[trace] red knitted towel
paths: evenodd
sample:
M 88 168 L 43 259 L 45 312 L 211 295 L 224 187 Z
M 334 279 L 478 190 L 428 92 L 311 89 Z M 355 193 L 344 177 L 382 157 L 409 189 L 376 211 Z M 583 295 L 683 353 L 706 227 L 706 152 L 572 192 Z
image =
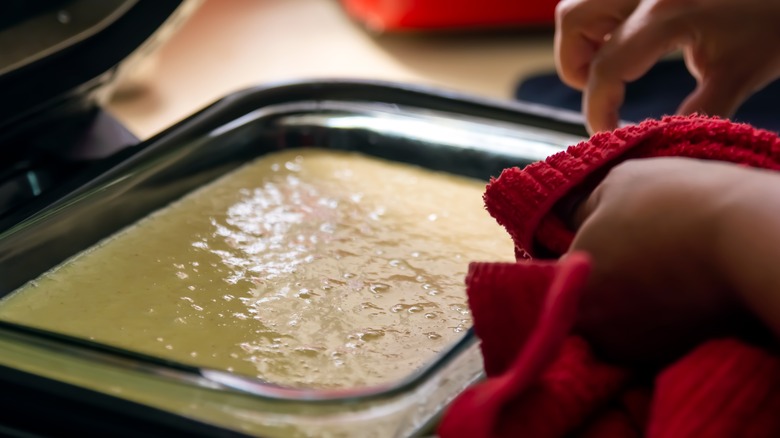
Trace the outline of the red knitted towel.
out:
M 575 318 L 577 298 L 587 279 L 590 263 L 586 254 L 570 254 L 558 261 L 537 261 L 532 259 L 538 248 L 560 255 L 566 252 L 574 236 L 552 212 L 553 206 L 595 172 L 609 168 L 626 159 L 662 156 L 679 156 L 735 162 L 762 168 L 780 170 L 780 140 L 776 134 L 720 119 L 693 116 L 665 118 L 601 134 L 524 169 L 507 169 L 489 184 L 484 197 L 488 211 L 513 236 L 518 263 L 472 263 L 466 283 L 476 334 L 480 339 L 487 379 L 464 392 L 449 408 L 439 427 L 441 438 L 518 437 L 586 437 L 615 438 L 647 436 L 654 438 L 698 437 L 780 437 L 780 358 L 734 339 L 710 340 L 658 374 L 653 391 L 631 380 L 632 372 L 599 362 L 583 339 L 568 334 Z

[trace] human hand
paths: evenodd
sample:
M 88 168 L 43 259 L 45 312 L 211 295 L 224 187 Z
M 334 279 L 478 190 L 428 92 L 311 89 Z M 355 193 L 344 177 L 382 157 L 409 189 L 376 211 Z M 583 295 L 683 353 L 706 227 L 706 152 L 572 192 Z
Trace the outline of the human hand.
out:
M 721 224 L 718 220 L 730 206 L 724 194 L 750 171 L 735 165 L 682 158 L 653 158 L 629 161 L 614 167 L 576 211 L 573 227 L 578 228 L 571 250 L 587 251 L 593 259 L 593 270 L 580 307 L 578 329 L 602 354 L 613 359 L 632 362 L 664 361 L 677 356 L 704 339 L 725 332 L 731 334 L 737 325 L 741 327 L 746 312 L 720 266 L 715 250 Z
M 625 83 L 641 78 L 661 57 L 681 47 L 688 68 L 697 81 L 697 88 L 681 104 L 677 112 L 684 114 L 695 112 L 728 117 L 753 93 L 780 76 L 780 50 L 774 49 L 780 39 L 780 2 L 769 0 L 712 0 L 708 1 L 684 0 L 561 0 L 556 10 L 555 57 L 558 74 L 566 84 L 583 91 L 583 111 L 591 132 L 617 128 L 620 107 L 624 99 Z

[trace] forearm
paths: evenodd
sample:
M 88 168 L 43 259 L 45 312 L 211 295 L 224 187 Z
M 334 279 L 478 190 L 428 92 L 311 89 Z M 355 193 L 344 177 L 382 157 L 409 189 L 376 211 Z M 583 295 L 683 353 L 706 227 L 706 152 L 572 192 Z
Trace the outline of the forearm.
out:
M 738 293 L 747 308 L 760 318 L 776 335 L 780 337 L 780 173 L 750 169 L 738 169 L 739 175 L 729 187 L 720 196 L 721 212 L 715 220 L 717 225 L 712 247 L 719 267 L 733 290 Z

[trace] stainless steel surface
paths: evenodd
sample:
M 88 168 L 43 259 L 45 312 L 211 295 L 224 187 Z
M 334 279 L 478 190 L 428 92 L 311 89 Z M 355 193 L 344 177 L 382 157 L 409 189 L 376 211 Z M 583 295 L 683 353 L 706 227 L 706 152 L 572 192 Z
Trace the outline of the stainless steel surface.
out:
M 19 69 L 38 60 L 77 44 L 104 29 L 135 4 L 139 0 L 103 0 L 99 1 L 83 0 L 74 0 L 1 31 L 0 33 L 0 75 Z

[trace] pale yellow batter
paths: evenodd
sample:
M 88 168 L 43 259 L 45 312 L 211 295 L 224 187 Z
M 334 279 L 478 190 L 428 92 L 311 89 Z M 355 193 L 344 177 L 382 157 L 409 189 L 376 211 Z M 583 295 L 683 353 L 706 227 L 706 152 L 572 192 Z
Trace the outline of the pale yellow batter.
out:
M 259 377 L 273 383 L 301 387 L 353 387 L 388 382 L 404 377 L 461 337 L 470 324 L 463 283 L 469 260 L 512 260 L 511 240 L 483 209 L 481 197 L 485 183 L 353 154 L 310 149 L 281 152 L 263 157 L 165 208 L 19 289 L 0 303 L 0 318 L 81 337 L 177 361 Z

